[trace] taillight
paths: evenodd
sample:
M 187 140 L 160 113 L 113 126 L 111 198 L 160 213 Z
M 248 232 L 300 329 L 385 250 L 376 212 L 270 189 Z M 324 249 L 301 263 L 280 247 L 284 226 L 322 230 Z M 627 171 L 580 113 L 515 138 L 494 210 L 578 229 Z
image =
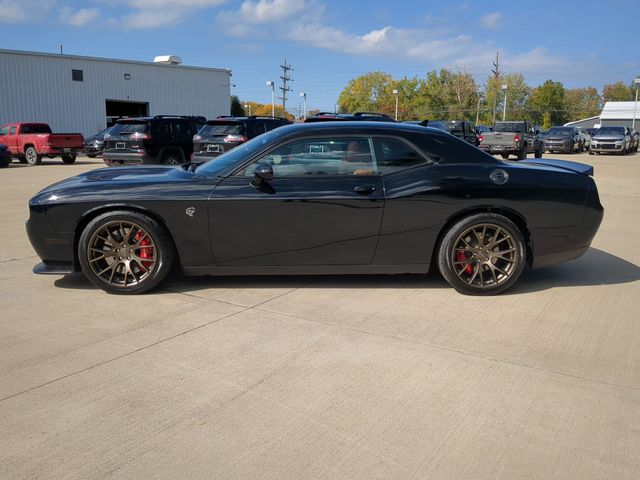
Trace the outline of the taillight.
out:
M 478 137 L 480 142 L 482 142 L 484 139 L 483 135 L 479 135 L 479 137 Z
M 231 134 L 226 136 L 223 140 L 226 143 L 234 143 L 245 142 L 248 140 L 246 136 L 240 135 L 231 135 Z
M 130 139 L 134 140 L 151 141 L 152 137 L 150 133 L 146 133 L 136 132 L 131 135 Z
M 520 137 L 517 133 L 514 137 L 514 141 L 517 142 L 519 142 L 520 141 Z

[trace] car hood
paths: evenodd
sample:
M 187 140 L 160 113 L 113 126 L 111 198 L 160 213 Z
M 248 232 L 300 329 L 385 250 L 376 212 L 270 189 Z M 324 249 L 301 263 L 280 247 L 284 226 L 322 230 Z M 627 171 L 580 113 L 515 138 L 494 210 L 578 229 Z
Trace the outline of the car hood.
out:
M 31 200 L 31 204 L 55 201 L 62 201 L 71 199 L 78 200 L 94 198 L 106 199 L 110 193 L 122 195 L 126 193 L 141 196 L 147 187 L 168 184 L 182 183 L 193 181 L 194 176 L 183 168 L 179 167 L 153 166 L 142 166 L 140 167 L 116 167 L 97 169 L 55 183 L 38 192 Z

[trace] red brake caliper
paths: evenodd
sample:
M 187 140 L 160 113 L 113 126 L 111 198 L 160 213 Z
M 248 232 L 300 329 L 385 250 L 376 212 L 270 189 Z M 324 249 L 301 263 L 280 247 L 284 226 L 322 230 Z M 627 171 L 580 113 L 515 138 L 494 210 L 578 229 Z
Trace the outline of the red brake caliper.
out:
M 138 256 L 143 259 L 153 260 L 153 248 L 143 248 L 148 247 L 151 243 L 149 236 L 139 229 L 134 238 L 135 242 L 140 242 L 140 252 Z M 142 265 L 146 270 L 154 263 L 151 261 L 146 261 L 142 260 Z
M 456 253 L 456 257 L 459 262 L 465 262 L 467 261 L 467 257 L 464 251 L 462 250 L 457 250 Z M 465 267 L 464 271 L 469 274 L 473 273 L 473 269 L 470 263 Z

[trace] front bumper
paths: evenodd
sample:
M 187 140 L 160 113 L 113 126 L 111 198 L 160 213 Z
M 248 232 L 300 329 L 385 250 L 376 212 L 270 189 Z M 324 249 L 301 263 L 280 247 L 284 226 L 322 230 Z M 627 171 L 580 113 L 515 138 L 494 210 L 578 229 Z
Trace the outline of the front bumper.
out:
M 572 142 L 545 142 L 543 143 L 545 151 L 549 151 L 551 152 L 555 151 L 560 152 L 565 152 L 569 153 L 573 151 L 574 146 Z
M 607 143 L 599 143 L 595 144 L 592 142 L 590 146 L 590 151 L 598 153 L 619 153 L 623 151 L 623 144 Z
M 56 263 L 50 263 L 41 262 L 33 267 L 33 273 L 43 275 L 65 275 L 70 274 L 75 272 L 74 268 L 72 264 Z

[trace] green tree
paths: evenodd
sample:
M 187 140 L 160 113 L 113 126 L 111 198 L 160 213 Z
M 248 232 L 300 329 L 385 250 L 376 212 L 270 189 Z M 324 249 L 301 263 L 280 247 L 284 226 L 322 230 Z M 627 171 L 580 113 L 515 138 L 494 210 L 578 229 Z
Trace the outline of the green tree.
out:
M 418 105 L 426 118 L 447 120 L 452 119 L 463 120 L 472 118 L 475 122 L 475 117 L 478 95 L 478 87 L 472 76 L 465 72 L 455 72 L 445 69 L 438 71 L 432 71 L 428 73 L 426 79 L 419 90 L 422 97 Z
M 244 116 L 245 114 L 243 106 L 239 99 L 236 95 L 232 95 L 230 101 L 231 99 L 230 108 L 230 115 L 233 116 Z
M 608 84 L 603 87 L 603 92 L 602 97 L 605 102 L 610 101 L 633 101 L 634 99 L 635 92 L 632 86 L 626 85 L 623 81 L 619 81 L 612 84 Z
M 534 123 L 541 124 L 545 130 L 551 127 L 551 126 L 561 124 L 565 122 L 566 116 L 564 109 L 564 85 L 560 82 L 555 82 L 551 80 L 547 80 L 541 85 L 533 89 L 528 101 L 528 109 L 530 117 Z
M 566 89 L 564 93 L 564 108 L 567 121 L 573 121 L 596 116 L 600 113 L 602 105 L 602 99 L 595 87 L 585 87 L 581 88 Z
M 392 92 L 394 82 L 391 75 L 383 72 L 378 71 L 368 73 L 351 80 L 339 95 L 338 102 L 340 112 L 370 111 L 378 111 L 384 104 L 388 111 L 388 106 L 394 101 Z
M 507 85 L 507 101 L 506 120 L 530 120 L 527 110 L 527 104 L 531 89 L 526 83 L 524 76 L 521 74 L 510 73 L 496 77 L 492 76 L 487 79 L 485 86 L 483 99 L 481 105 L 481 122 L 487 124 L 491 125 L 494 120 L 502 120 L 502 115 L 505 95 L 501 85 Z

